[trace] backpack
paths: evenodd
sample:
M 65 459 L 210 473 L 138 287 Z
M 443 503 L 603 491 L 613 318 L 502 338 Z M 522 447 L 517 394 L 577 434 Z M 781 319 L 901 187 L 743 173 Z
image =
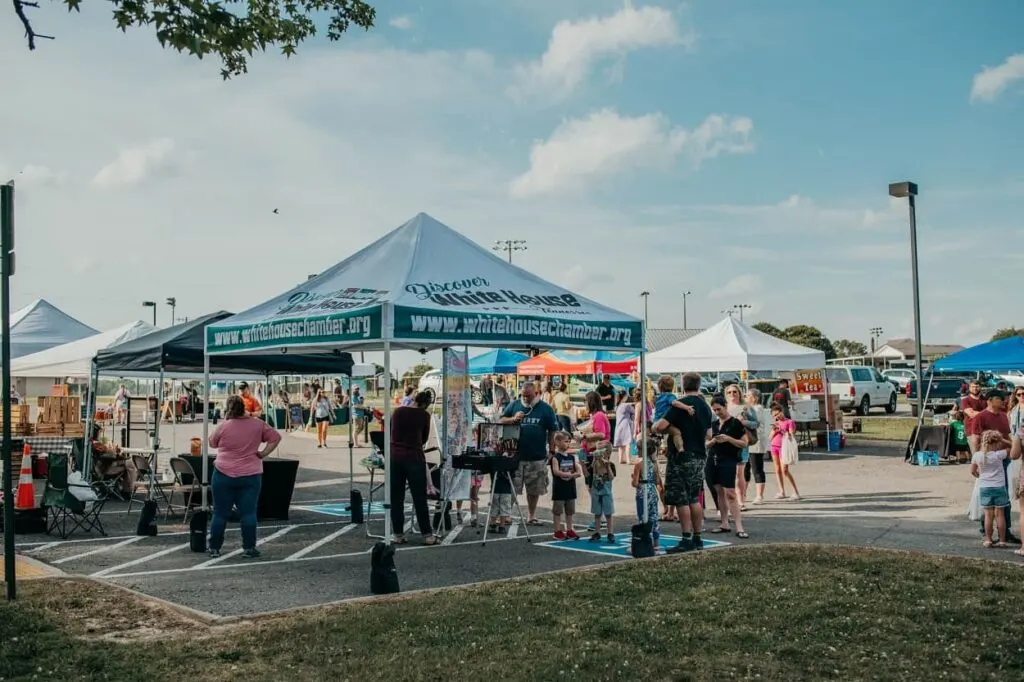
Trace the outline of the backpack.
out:
M 648 558 L 656 555 L 654 548 L 652 531 L 653 527 L 653 521 L 648 521 L 635 524 L 631 527 L 631 555 L 635 558 Z

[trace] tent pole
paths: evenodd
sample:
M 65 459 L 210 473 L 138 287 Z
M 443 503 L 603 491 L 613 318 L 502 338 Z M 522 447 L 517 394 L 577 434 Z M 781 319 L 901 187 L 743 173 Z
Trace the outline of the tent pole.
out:
M 642 441 L 639 450 L 643 463 L 643 492 L 642 497 L 643 501 L 643 512 L 642 523 L 650 522 L 649 505 L 647 501 L 647 488 L 650 474 L 648 453 L 647 449 L 648 433 L 647 404 L 646 375 L 646 364 L 645 360 L 646 350 L 646 341 L 642 339 L 639 361 L 640 376 L 638 380 L 641 398 L 640 404 L 641 436 Z
M 162 420 L 163 404 L 164 372 L 163 367 L 161 367 L 158 380 L 159 382 L 156 393 L 157 401 L 157 407 L 150 445 L 152 452 L 152 460 L 150 477 L 149 496 L 150 501 L 154 500 L 156 480 L 155 479 L 158 473 L 158 460 L 157 453 L 160 441 L 159 436 L 160 424 Z
M 392 546 L 394 529 L 393 529 L 390 512 L 392 502 L 391 493 L 391 478 L 392 474 L 391 455 L 391 426 L 392 408 L 390 399 L 386 399 L 384 403 L 384 465 L 385 469 L 384 484 L 384 508 L 385 522 L 384 541 L 387 546 Z M 390 390 L 391 382 L 391 346 L 390 341 L 384 341 L 384 378 Z M 399 500 L 398 504 L 404 504 L 404 500 Z
M 208 354 L 204 334 L 204 365 L 203 369 L 204 375 L 203 398 L 203 419 L 201 449 L 202 466 L 201 481 L 202 508 L 204 512 L 208 510 L 209 467 L 208 450 L 209 425 L 210 373 L 210 358 Z
M 92 481 L 92 433 L 94 422 L 94 414 L 96 402 L 96 392 L 98 384 L 98 369 L 94 357 L 90 364 L 90 378 L 88 386 L 88 395 L 86 401 L 86 424 L 82 470 L 82 474 L 86 481 Z
M 827 371 L 823 368 L 822 372 L 824 397 L 825 401 L 826 444 L 826 451 L 831 453 L 831 434 L 832 430 L 830 420 L 830 411 L 829 407 L 830 399 L 830 395 L 828 385 Z M 838 426 L 837 431 L 841 431 L 841 422 Z

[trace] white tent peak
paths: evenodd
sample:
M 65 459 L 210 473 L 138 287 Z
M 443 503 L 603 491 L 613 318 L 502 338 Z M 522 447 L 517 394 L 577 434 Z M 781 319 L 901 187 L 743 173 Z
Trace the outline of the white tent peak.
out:
M 16 358 L 97 334 L 97 330 L 90 327 L 75 319 L 44 299 L 37 299 L 11 314 L 10 322 L 11 334 L 11 357 Z
M 817 369 L 825 366 L 825 356 L 822 351 L 794 344 L 762 332 L 729 316 L 694 337 L 649 355 L 646 360 L 647 369 L 654 372 L 770 370 L 791 371 L 801 369 Z
M 155 327 L 145 321 L 137 320 L 123 326 L 18 358 L 11 363 L 11 375 L 17 377 L 72 377 L 83 378 L 89 376 L 92 360 L 100 350 L 140 337 L 154 331 Z

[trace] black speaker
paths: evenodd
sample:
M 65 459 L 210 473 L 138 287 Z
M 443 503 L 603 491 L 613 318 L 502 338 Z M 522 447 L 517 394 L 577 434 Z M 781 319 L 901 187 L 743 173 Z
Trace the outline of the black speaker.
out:
M 372 594 L 378 595 L 399 593 L 400 589 L 394 558 L 395 554 L 395 548 L 379 541 L 374 546 L 371 553 L 371 566 L 370 587 Z
M 635 558 L 646 558 L 655 556 L 652 532 L 652 522 L 634 524 L 631 528 L 631 555 Z
M 364 505 L 362 496 L 360 491 L 353 488 L 350 492 L 350 510 L 351 522 L 355 524 L 360 524 L 364 523 Z
M 207 551 L 207 540 L 208 512 L 204 510 L 197 510 L 190 519 L 189 538 L 190 550 L 199 554 Z
M 137 535 L 142 536 L 156 536 L 158 533 L 156 518 L 158 514 L 158 508 L 156 502 L 152 500 L 148 500 L 143 503 L 137 528 Z

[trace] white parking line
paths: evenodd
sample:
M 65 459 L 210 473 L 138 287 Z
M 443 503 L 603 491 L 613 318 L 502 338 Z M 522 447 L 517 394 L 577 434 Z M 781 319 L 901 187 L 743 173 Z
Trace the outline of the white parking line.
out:
M 202 563 L 194 567 L 194 569 L 205 569 L 220 563 L 243 553 L 244 549 L 237 549 Z M 281 529 L 271 535 L 258 539 L 256 543 L 256 548 L 266 543 L 284 535 L 299 526 L 293 525 Z
M 319 540 L 287 557 L 284 561 L 294 561 L 312 552 L 326 544 L 356 528 L 359 524 L 349 524 Z
M 349 558 L 368 555 L 372 551 L 372 547 L 366 550 L 320 556 L 306 556 L 293 561 L 287 559 L 261 560 L 250 563 L 242 563 L 218 564 L 202 570 L 213 571 L 227 569 L 245 569 L 286 563 L 293 564 L 302 562 L 319 561 Z M 105 573 L 103 577 L 110 580 L 139 577 L 185 573 L 195 571 L 197 567 L 186 567 L 126 573 L 111 575 Z M 396 551 L 401 552 L 435 549 L 440 549 L 441 545 L 398 546 Z M 505 537 L 488 537 L 487 544 L 517 539 Z M 459 545 L 474 544 L 471 542 L 466 542 Z
M 88 577 L 96 578 L 108 576 L 117 571 L 144 563 L 153 559 L 159 558 L 183 549 L 189 547 L 189 543 L 183 543 L 131 561 L 115 566 L 107 568 L 92 574 Z
M 449 545 L 454 542 L 464 527 L 463 525 L 459 524 L 454 527 L 441 541 L 440 545 Z
M 333 485 L 346 484 L 350 482 L 348 477 L 343 478 L 338 478 L 323 480 L 300 482 L 294 485 L 294 489 L 303 489 L 327 486 Z
M 57 541 L 53 542 L 48 542 L 32 548 L 24 552 L 24 554 L 32 554 L 38 552 L 44 551 L 51 548 L 56 547 L 64 543 L 64 541 Z M 34 543 L 29 543 L 22 546 L 30 546 Z M 107 538 L 99 538 L 102 539 L 109 539 Z
M 51 562 L 54 565 L 58 565 L 93 555 L 116 549 L 142 540 L 146 536 L 137 536 L 116 543 L 111 545 L 105 545 L 101 547 L 84 552 L 59 559 Z

